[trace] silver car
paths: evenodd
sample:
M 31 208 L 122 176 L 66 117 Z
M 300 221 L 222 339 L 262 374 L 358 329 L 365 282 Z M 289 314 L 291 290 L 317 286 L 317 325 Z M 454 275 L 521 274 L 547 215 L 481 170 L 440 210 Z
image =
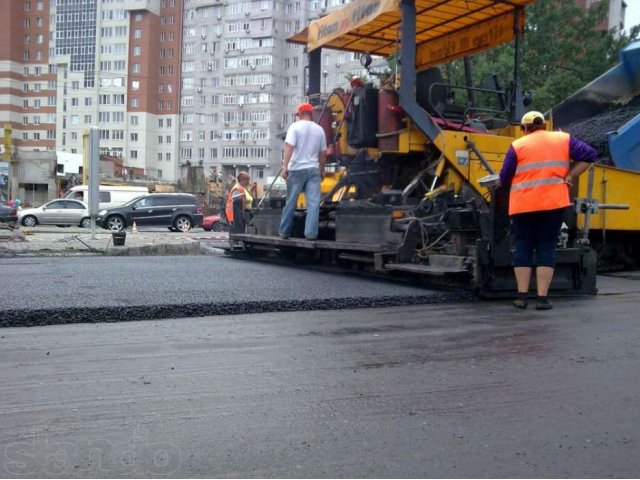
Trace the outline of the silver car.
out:
M 43 224 L 63 226 L 72 225 L 78 225 L 84 228 L 90 228 L 91 224 L 87 205 L 81 201 L 68 199 L 55 199 L 37 208 L 24 209 L 18 213 L 18 221 L 23 225 L 29 227 L 33 227 L 39 224 Z

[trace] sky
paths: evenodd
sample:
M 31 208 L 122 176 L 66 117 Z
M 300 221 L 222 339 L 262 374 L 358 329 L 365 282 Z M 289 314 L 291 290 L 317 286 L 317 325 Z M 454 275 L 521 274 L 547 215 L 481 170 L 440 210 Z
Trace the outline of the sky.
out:
M 626 0 L 627 8 L 625 14 L 625 30 L 630 28 L 636 25 L 640 24 L 640 0 Z

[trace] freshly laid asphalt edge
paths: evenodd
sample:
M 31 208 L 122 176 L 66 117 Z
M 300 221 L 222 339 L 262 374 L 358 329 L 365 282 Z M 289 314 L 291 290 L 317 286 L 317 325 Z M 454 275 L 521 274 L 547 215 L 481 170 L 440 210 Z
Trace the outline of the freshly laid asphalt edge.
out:
M 217 303 L 200 303 L 164 305 L 124 306 L 104 307 L 37 309 L 33 310 L 23 309 L 13 309 L 0 312 L 0 328 L 40 326 L 79 323 L 109 323 L 130 321 L 209 316 L 250 314 L 274 312 L 354 309 L 435 304 L 470 301 L 475 297 L 470 292 L 441 292 L 425 295 L 336 298 L 269 301 L 260 301 Z

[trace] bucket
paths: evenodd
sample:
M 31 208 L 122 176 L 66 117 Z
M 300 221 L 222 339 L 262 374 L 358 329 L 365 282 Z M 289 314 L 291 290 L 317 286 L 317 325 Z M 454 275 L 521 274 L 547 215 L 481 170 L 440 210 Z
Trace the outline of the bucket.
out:
M 114 232 L 112 233 L 113 245 L 116 246 L 125 246 L 126 232 Z

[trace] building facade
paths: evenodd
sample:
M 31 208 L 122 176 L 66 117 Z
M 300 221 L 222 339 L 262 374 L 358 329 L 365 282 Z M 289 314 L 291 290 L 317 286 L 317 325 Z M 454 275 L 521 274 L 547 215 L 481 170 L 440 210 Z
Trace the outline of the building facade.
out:
M 284 149 L 282 135 L 295 119 L 296 106 L 307 99 L 307 57 L 303 47 L 285 41 L 311 21 L 342 5 L 346 0 L 62 0 L 5 0 L 8 6 L 0 22 L 0 127 L 11 124 L 13 151 L 52 151 L 82 154 L 84 131 L 96 124 L 100 129 L 100 153 L 121 158 L 124 166 L 139 173 L 148 180 L 177 181 L 184 167 L 196 163 L 224 178 L 246 169 L 259 184 L 278 172 Z M 323 52 L 323 93 L 348 85 L 348 74 L 363 75 L 357 55 L 329 51 Z
M 307 56 L 303 46 L 287 43 L 286 39 L 306 27 L 309 22 L 347 2 L 339 0 L 322 1 L 286 0 L 230 0 L 223 2 L 207 0 L 185 0 L 181 97 L 180 163 L 190 162 L 204 165 L 206 173 L 226 179 L 245 169 L 259 184 L 278 173 L 284 150 L 283 134 L 295 119 L 295 110 L 298 104 L 306 100 L 307 86 Z M 348 87 L 348 74 L 363 75 L 358 56 L 350 53 L 326 51 L 323 55 L 324 75 L 322 87 L 325 93 L 338 86 Z
M 176 181 L 179 173 L 178 156 L 180 65 L 182 30 L 182 0 L 6 0 L 8 7 L 0 21 L 0 125 L 11 124 L 13 152 L 17 155 L 22 151 L 52 151 L 83 153 L 83 134 L 90 126 L 97 125 L 101 129 L 100 153 L 121 157 L 125 165 L 144 173 L 146 179 Z

